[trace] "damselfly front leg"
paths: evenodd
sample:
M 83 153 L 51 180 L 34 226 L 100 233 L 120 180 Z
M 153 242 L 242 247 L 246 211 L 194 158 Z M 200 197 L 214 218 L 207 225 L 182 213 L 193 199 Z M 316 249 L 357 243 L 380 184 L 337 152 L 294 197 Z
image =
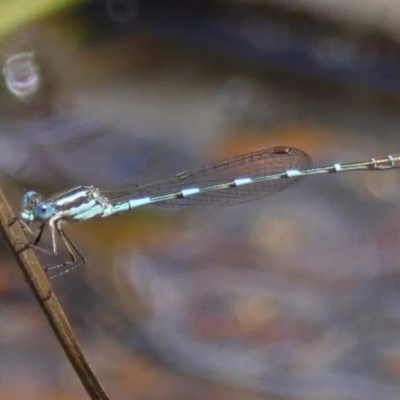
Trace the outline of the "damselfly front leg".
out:
M 33 237 L 33 242 L 26 244 L 26 247 L 32 248 L 47 255 L 54 256 L 58 256 L 57 238 L 60 238 L 62 243 L 68 254 L 70 259 L 54 266 L 44 268 L 46 272 L 57 270 L 62 271 L 51 277 L 52 278 L 62 275 L 86 263 L 86 260 L 81 253 L 62 228 L 63 220 L 52 221 L 51 219 L 48 224 L 45 222 L 41 224 L 36 230 L 33 230 L 27 223 L 22 220 L 19 220 L 23 229 L 30 235 Z M 45 230 L 47 225 L 49 225 L 51 237 L 52 246 L 50 250 L 40 245 Z

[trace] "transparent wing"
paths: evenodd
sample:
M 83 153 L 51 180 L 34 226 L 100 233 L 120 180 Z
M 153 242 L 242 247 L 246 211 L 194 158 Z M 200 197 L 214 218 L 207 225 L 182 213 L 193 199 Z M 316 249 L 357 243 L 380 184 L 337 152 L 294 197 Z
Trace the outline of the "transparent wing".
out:
M 294 169 L 306 169 L 312 167 L 312 159 L 304 152 L 295 148 L 285 147 L 276 147 L 237 156 L 205 166 L 196 170 L 191 170 L 179 173 L 172 177 L 164 180 L 136 183 L 126 183 L 116 187 L 102 190 L 102 194 L 112 202 L 118 202 L 130 199 L 145 197 L 150 197 L 156 205 L 170 207 L 192 207 L 225 206 L 251 201 L 267 196 L 284 189 L 303 178 L 297 177 L 263 181 L 242 186 L 211 190 L 184 198 L 179 197 L 182 189 L 199 188 L 200 190 L 227 183 L 242 178 L 257 178 Z M 164 201 L 160 197 L 170 194 L 176 194 L 177 198 Z

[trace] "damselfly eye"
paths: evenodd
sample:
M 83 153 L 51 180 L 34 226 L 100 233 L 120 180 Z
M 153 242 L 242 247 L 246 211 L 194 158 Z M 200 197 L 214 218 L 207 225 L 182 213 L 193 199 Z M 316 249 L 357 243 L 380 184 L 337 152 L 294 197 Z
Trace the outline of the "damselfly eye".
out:
M 40 199 L 40 197 L 38 193 L 34 191 L 28 191 L 23 195 L 22 200 L 23 205 L 29 205 L 27 204 L 37 203 Z
M 35 210 L 35 217 L 44 221 L 47 220 L 53 216 L 54 212 L 54 208 L 52 204 L 48 202 L 41 202 L 36 205 Z

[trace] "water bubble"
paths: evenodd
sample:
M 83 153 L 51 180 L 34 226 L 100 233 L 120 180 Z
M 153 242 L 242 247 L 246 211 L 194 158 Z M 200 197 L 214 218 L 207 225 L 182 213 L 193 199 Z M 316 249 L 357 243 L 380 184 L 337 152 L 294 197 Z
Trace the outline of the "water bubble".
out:
M 138 11 L 138 5 L 136 0 L 106 0 L 106 8 L 108 13 L 112 20 L 118 23 L 126 23 L 132 21 L 136 18 Z
M 7 88 L 12 94 L 21 99 L 25 99 L 33 94 L 38 90 L 40 83 L 39 69 L 35 61 L 35 56 L 34 52 L 23 52 L 12 56 L 5 61 L 3 69 L 3 74 Z

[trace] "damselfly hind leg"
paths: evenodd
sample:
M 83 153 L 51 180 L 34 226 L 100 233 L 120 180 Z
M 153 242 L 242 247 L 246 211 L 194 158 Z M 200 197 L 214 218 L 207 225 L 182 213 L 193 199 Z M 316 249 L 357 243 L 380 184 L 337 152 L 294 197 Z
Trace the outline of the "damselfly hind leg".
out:
M 55 231 L 61 239 L 63 244 L 67 251 L 71 259 L 55 266 L 46 267 L 44 271 L 49 272 L 57 270 L 59 271 L 54 275 L 50 275 L 50 279 L 53 279 L 69 272 L 74 269 L 78 268 L 86 263 L 86 259 L 61 227 L 61 223 L 56 223 L 55 227 Z M 54 241 L 55 239 L 54 235 L 53 237 Z

